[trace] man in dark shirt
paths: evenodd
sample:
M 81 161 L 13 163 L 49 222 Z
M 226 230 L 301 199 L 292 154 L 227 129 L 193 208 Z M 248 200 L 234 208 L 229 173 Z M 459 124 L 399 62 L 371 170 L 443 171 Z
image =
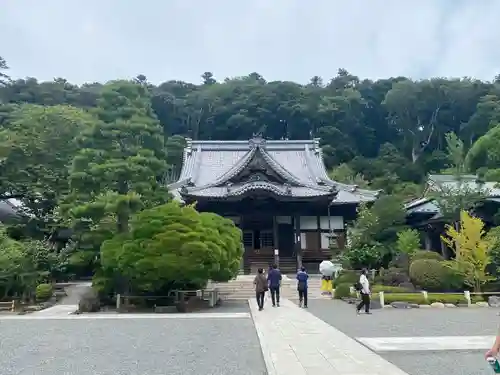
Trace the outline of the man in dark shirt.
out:
M 276 264 L 274 264 L 268 274 L 268 278 L 267 279 L 269 284 L 269 288 L 271 295 L 272 303 L 273 307 L 280 306 L 280 288 L 282 277 L 281 273 Z

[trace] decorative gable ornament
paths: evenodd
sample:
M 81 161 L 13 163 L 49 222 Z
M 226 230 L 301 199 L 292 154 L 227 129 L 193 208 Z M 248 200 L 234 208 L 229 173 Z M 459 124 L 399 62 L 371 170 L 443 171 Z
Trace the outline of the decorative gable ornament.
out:
M 266 141 L 263 137 L 261 133 L 254 133 L 252 138 L 249 140 L 249 144 L 251 149 L 265 148 L 265 145 Z

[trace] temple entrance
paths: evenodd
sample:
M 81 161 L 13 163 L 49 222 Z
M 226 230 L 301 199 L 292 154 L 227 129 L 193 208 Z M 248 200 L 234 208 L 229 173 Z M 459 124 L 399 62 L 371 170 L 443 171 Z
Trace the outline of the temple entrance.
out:
M 241 217 L 240 228 L 243 233 L 243 243 L 245 250 L 245 272 L 254 272 L 261 267 L 266 269 L 277 260 L 281 269 L 285 268 L 286 272 L 296 272 L 296 257 L 294 249 L 294 232 L 292 223 L 279 223 L 279 217 L 270 215 L 256 214 L 250 214 Z M 279 249 L 279 259 L 275 258 L 275 249 Z

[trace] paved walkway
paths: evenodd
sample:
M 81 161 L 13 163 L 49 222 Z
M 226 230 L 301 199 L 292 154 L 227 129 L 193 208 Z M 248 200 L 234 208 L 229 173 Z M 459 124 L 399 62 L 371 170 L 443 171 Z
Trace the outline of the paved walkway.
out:
M 251 299 L 249 303 L 269 375 L 327 375 L 359 375 L 363 374 L 378 375 L 408 375 L 403 371 L 364 346 L 288 300 L 281 300 L 281 308 L 272 308 L 269 304 L 264 310 L 259 312 L 255 301 Z M 358 318 L 353 312 L 353 320 Z
M 358 338 L 356 339 L 376 352 L 408 351 L 448 351 L 465 350 L 469 351 L 478 350 L 483 351 L 490 349 L 495 340 L 495 336 L 432 336 L 428 337 L 368 337 Z
M 66 316 L 73 313 L 77 310 L 78 310 L 78 305 L 76 304 L 74 305 L 55 305 L 51 307 L 38 311 L 34 312 L 29 315 L 40 316 Z

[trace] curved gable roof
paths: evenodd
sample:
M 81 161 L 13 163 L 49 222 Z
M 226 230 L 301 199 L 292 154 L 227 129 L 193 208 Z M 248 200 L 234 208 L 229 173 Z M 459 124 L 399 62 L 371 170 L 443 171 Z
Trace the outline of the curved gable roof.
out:
M 204 196 L 211 195 L 218 191 L 217 196 L 222 196 L 219 187 L 244 169 L 258 151 L 270 166 L 281 176 L 295 186 L 292 193 L 302 196 L 327 195 L 336 190 L 337 194 L 332 203 L 336 204 L 349 203 L 357 203 L 375 200 L 379 191 L 359 189 L 354 185 L 349 185 L 330 180 L 323 162 L 323 157 L 318 139 L 308 140 L 264 140 L 258 137 L 247 141 L 196 141 L 188 140 L 184 153 L 184 161 L 179 180 L 170 186 L 175 196 L 179 196 L 179 189 L 184 187 L 193 192 L 195 191 Z

